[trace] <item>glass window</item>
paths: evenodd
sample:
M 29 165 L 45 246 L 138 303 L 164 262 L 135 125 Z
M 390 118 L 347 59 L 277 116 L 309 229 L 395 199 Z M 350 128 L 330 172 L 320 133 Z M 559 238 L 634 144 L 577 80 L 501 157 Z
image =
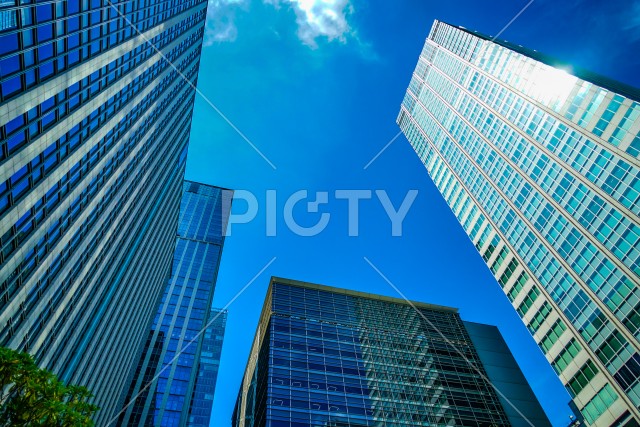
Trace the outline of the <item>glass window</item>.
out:
M 41 4 L 43 5 L 38 5 L 36 8 L 36 12 L 37 22 L 40 23 L 52 20 L 53 18 L 53 4 Z
M 1 91 L 2 99 L 6 99 L 16 94 L 22 90 L 22 83 L 19 75 L 4 81 L 1 84 Z
M 567 328 L 565 323 L 561 319 L 557 319 L 541 341 L 540 344 L 546 354 L 552 347 L 556 343 L 558 339 Z
M 599 371 L 595 365 L 591 360 L 588 360 L 577 372 L 568 382 L 567 387 L 570 393 L 573 397 L 577 396 L 596 375 Z
M 4 55 L 10 53 L 18 51 L 18 33 L 11 33 L 0 36 L 0 55 Z
M 521 317 L 525 315 L 531 307 L 539 295 L 540 293 L 539 289 L 535 286 L 533 286 L 517 309 L 517 310 Z
M 37 39 L 39 43 L 45 42 L 53 39 L 53 24 L 48 24 L 44 25 L 41 25 L 37 27 Z
M 595 422 L 618 398 L 617 394 L 613 390 L 610 384 L 606 384 L 585 406 L 582 412 L 584 415 L 587 422 L 591 424 Z
M 0 67 L 1 77 L 5 77 L 10 75 L 20 70 L 20 66 L 19 55 L 13 55 L 0 60 Z

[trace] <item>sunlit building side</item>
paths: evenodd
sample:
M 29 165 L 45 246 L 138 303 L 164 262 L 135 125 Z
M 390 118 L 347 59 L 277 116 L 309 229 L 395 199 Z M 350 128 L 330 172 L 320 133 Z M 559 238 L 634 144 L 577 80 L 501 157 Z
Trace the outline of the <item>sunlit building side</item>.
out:
M 431 177 L 560 378 L 589 426 L 637 425 L 640 415 L 640 178 L 640 90 L 586 71 L 559 66 L 557 62 L 535 51 L 436 20 L 425 43 L 401 107 L 397 121 Z

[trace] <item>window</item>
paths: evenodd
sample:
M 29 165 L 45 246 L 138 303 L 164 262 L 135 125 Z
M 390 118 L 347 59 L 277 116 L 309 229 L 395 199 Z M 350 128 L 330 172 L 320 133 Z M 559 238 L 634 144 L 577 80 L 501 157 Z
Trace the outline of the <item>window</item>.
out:
M 509 252 L 508 247 L 504 246 L 499 253 L 495 261 L 491 267 L 491 269 L 495 274 L 504 261 L 504 259 L 508 256 Z
M 594 94 L 587 108 L 578 122 L 578 125 L 583 127 L 588 124 L 592 117 L 595 112 L 604 98 L 606 93 L 605 91 L 601 90 L 597 90 Z
M 617 127 L 609 139 L 609 142 L 617 146 L 619 145 L 626 135 L 629 129 L 638 118 L 640 115 L 640 104 L 634 102 L 629 108 L 622 119 Z
M 517 309 L 517 310 L 521 317 L 525 315 L 531 307 L 539 295 L 540 293 L 539 289 L 535 286 L 533 286 Z
M 1 89 L 2 100 L 5 100 L 14 95 L 22 91 L 22 86 L 20 77 L 19 75 L 2 82 L 0 87 Z
M 611 388 L 610 384 L 606 384 L 585 406 L 582 412 L 589 424 L 591 424 L 597 420 L 618 398 L 617 394 Z
M 627 152 L 633 156 L 638 156 L 640 153 L 640 133 L 639 132 L 626 150 Z
M 560 319 L 558 319 L 549 330 L 540 342 L 540 344 L 546 354 L 551 348 L 566 329 L 566 324 Z
M 620 107 L 621 104 L 624 99 L 621 95 L 615 95 L 609 104 L 606 110 L 602 115 L 600 119 L 593 130 L 593 133 L 598 136 L 602 136 L 605 130 Z
M 43 5 L 38 5 L 36 8 L 36 12 L 37 22 L 40 23 L 52 20 L 53 18 L 53 4 L 45 4 Z
M 516 258 L 513 258 L 509 263 L 507 267 L 501 276 L 500 276 L 499 280 L 500 286 L 504 288 L 512 276 L 514 272 L 517 268 L 519 264 Z
M 8 76 L 20 70 L 20 63 L 18 54 L 13 56 L 7 57 L 0 60 L 0 68 L 1 76 L 4 77 Z
M 586 386 L 598 373 L 599 371 L 591 360 L 588 360 L 578 371 L 568 383 L 567 387 L 570 393 L 573 397 L 577 396 Z
M 573 337 L 552 363 L 554 370 L 559 374 L 564 371 L 569 364 L 577 355 L 582 349 L 579 343 Z
M 9 53 L 18 51 L 18 33 L 10 33 L 12 34 L 7 34 L 0 37 L 0 55 L 4 55 Z
M 524 272 L 520 274 L 520 275 L 516 281 L 516 282 L 512 288 L 507 295 L 507 296 L 512 303 L 515 300 L 517 296 L 523 288 L 528 280 L 528 275 Z
M 615 355 L 623 348 L 623 344 L 625 340 L 622 336 L 619 331 L 615 330 L 600 346 L 596 354 L 601 361 L 605 364 L 612 360 Z
M 544 302 L 527 327 L 531 333 L 531 334 L 535 334 L 541 325 L 547 317 L 551 311 L 550 305 L 546 300 Z

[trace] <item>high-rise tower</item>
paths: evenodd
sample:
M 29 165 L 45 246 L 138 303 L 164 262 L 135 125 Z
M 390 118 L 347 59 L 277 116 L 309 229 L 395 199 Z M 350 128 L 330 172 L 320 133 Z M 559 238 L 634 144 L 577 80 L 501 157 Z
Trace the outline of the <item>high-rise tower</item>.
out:
M 456 309 L 273 277 L 270 283 L 233 415 L 232 427 L 364 426 L 508 426 L 521 427 L 550 425 L 548 420 L 497 329 L 492 326 L 462 322 Z
M 436 20 L 425 44 L 398 115 L 398 124 L 425 165 L 431 177 L 568 390 L 590 426 L 635 425 L 640 418 L 640 210 L 640 90 L 585 71 L 558 69 L 555 61 L 534 51 Z
M 114 414 L 125 381 L 121 366 L 130 366 L 146 334 L 171 265 L 195 91 L 207 6 L 206 0 L 132 1 L 120 0 L 79 0 L 51 2 L 2 1 L 0 14 L 0 345 L 32 352 L 38 364 L 54 371 L 62 380 L 87 386 L 95 395 L 95 403 L 101 408 L 96 417 L 99 424 Z
M 224 236 L 229 217 L 233 191 L 185 180 L 172 267 L 163 295 L 140 356 L 131 367 L 130 385 L 123 396 L 123 409 L 119 416 L 118 424 L 125 426 L 208 426 L 210 418 L 226 320 L 227 312 L 211 308 L 219 264 L 224 242 Z

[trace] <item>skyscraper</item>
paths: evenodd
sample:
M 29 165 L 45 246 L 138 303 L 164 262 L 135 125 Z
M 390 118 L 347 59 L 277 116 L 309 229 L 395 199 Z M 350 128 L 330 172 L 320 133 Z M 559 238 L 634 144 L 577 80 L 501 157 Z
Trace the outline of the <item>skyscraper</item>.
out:
M 639 90 L 586 71 L 559 68 L 554 60 L 531 50 L 436 20 L 425 43 L 398 116 L 398 123 L 431 177 L 571 395 L 590 426 L 636 425 L 640 417 L 640 288 L 640 119 Z
M 195 92 L 189 82 L 196 83 L 207 5 L 206 0 L 185 0 L 168 2 L 88 0 L 51 2 L 1 2 L 0 23 L 0 344 L 33 353 L 38 364 L 55 372 L 63 381 L 87 386 L 96 396 L 98 424 L 115 414 L 118 398 L 125 384 L 121 366 L 130 366 L 145 335 L 170 270 Z
M 454 425 L 477 426 L 550 426 L 549 422 L 496 328 L 487 325 L 465 324 L 455 309 L 273 277 L 270 283 L 232 419 L 232 427 L 373 426 L 447 426 Z
M 137 362 L 131 365 L 130 385 L 123 396 L 119 424 L 125 426 L 208 426 L 210 418 L 226 320 L 227 312 L 211 308 L 219 264 L 224 242 L 224 236 L 229 216 L 233 191 L 185 180 L 172 267 L 160 304 Z
M 200 353 L 198 371 L 191 400 L 191 405 L 187 425 L 193 427 L 208 427 L 212 418 L 212 406 L 216 388 L 217 378 L 220 368 L 220 363 L 223 343 L 227 319 L 227 310 L 212 309 L 209 318 L 210 325 L 205 330 Z

